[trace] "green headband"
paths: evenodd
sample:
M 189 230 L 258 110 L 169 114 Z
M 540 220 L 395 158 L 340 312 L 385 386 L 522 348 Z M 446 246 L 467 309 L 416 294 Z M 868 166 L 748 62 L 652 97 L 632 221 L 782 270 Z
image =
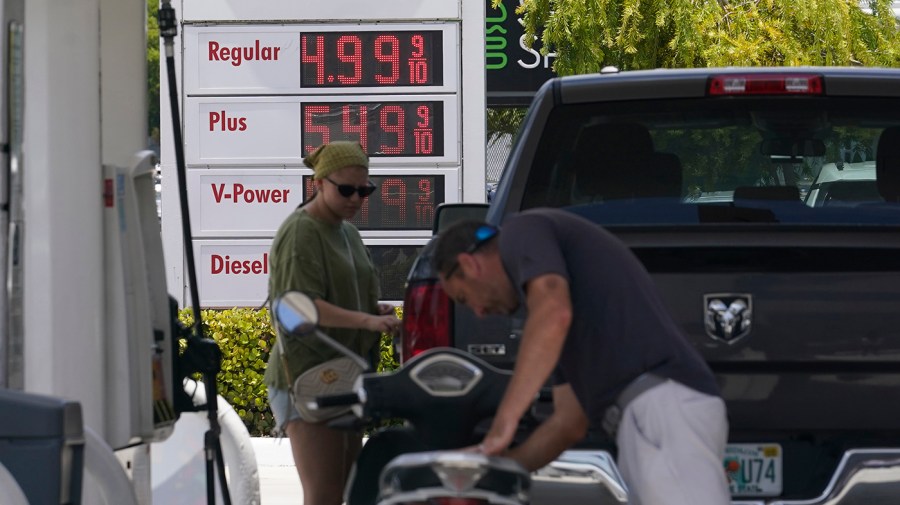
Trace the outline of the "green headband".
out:
M 368 169 L 369 163 L 368 157 L 363 151 L 359 143 L 348 141 L 335 141 L 321 146 L 305 157 L 303 161 L 306 166 L 314 170 L 314 179 L 319 180 L 323 179 L 341 168 L 352 166 L 360 166 Z

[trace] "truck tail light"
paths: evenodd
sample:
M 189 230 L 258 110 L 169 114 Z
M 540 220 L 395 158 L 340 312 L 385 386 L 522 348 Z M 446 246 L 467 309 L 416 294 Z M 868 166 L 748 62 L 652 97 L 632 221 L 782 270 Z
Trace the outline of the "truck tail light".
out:
M 449 330 L 450 318 L 450 302 L 446 294 L 436 280 L 428 280 L 414 283 L 407 288 L 404 303 L 402 341 L 400 362 L 403 362 L 431 348 L 451 346 Z
M 729 74 L 727 75 L 713 76 L 709 78 L 708 94 L 715 96 L 771 95 L 824 95 L 824 81 L 822 75 L 806 74 Z

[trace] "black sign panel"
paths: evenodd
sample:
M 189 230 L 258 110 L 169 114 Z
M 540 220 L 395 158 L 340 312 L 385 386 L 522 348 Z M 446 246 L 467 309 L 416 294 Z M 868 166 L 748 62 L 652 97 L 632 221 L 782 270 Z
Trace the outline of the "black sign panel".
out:
M 442 31 L 421 31 L 354 31 L 307 33 L 301 33 L 301 82 L 303 87 L 328 87 L 347 88 L 363 86 L 433 86 L 443 84 L 443 66 Z
M 367 247 L 371 254 L 373 262 L 379 275 L 382 300 L 400 301 L 404 300 L 405 284 L 413 263 L 423 246 L 397 245 L 371 245 Z
M 444 129 L 443 102 L 425 100 L 412 102 L 359 102 L 303 103 L 300 108 L 303 119 L 302 140 L 306 154 L 311 152 L 320 145 L 337 140 L 358 141 L 370 157 L 427 157 L 444 155 Z
M 514 10 L 518 5 L 517 0 L 503 0 L 496 9 L 491 7 L 491 0 L 486 0 L 486 52 L 485 56 L 487 100 L 488 105 L 527 105 L 539 87 L 555 75 L 550 68 L 553 56 L 544 57 L 539 53 L 540 43 L 536 41 L 530 49 L 524 45 L 524 30 Z
M 363 205 L 355 217 L 349 221 L 361 230 L 431 230 L 433 225 L 434 210 L 437 205 L 444 202 L 444 175 L 391 175 L 385 176 L 373 175 L 369 178 L 378 186 L 378 190 L 364 200 Z M 305 200 L 312 196 L 314 186 L 310 176 L 303 177 Z

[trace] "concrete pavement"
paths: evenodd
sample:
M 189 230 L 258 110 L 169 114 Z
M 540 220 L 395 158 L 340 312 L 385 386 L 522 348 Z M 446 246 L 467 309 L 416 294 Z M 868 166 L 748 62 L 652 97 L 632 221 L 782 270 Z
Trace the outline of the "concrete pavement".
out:
M 290 444 L 287 438 L 280 439 L 274 438 L 252 438 L 253 447 L 257 460 L 259 475 L 261 505 L 302 505 L 303 501 L 302 492 L 290 449 Z

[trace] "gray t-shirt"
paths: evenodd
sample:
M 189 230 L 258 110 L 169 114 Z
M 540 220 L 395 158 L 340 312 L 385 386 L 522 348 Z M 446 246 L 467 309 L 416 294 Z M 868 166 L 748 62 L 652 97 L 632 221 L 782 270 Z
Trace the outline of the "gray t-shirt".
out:
M 573 307 L 573 319 L 554 377 L 556 384 L 569 383 L 589 417 L 595 423 L 601 421 L 605 410 L 627 384 L 646 371 L 670 378 L 696 390 L 713 395 L 719 394 L 714 375 L 697 351 L 693 349 L 664 306 L 653 280 L 640 262 L 626 246 L 609 232 L 583 218 L 558 209 L 533 209 L 509 216 L 503 223 L 498 241 L 502 262 L 524 304 L 526 283 L 533 278 L 550 273 L 560 274 L 569 282 Z

